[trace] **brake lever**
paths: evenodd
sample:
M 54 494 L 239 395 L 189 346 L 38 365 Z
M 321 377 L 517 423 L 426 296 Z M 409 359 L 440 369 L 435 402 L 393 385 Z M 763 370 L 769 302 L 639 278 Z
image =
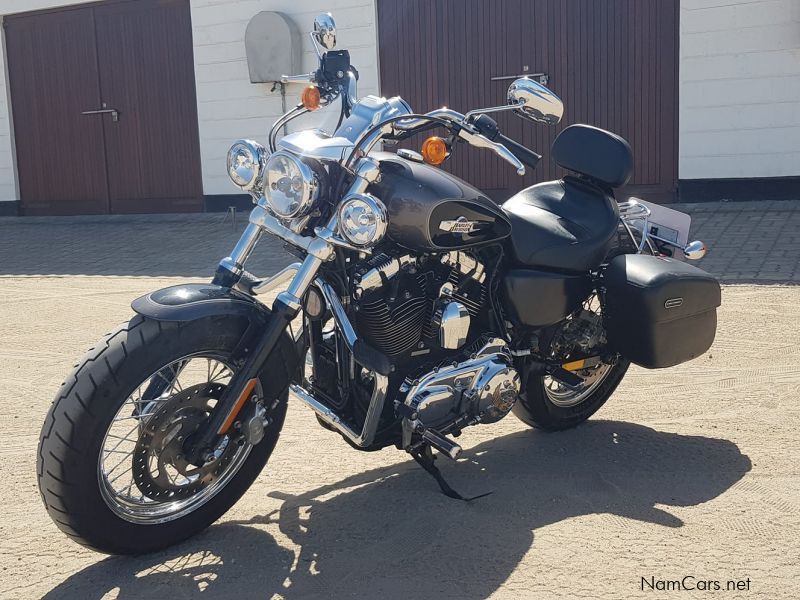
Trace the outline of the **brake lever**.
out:
M 463 124 L 458 133 L 458 137 L 475 147 L 489 149 L 516 169 L 517 174 L 521 176 L 525 175 L 526 170 L 524 165 L 507 147 L 502 144 L 492 141 L 485 136 L 472 130 Z

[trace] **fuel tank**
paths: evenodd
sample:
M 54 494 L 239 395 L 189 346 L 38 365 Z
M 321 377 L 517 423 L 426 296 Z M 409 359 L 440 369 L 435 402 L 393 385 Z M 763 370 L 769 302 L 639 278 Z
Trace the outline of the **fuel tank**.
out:
M 370 187 L 370 192 L 382 200 L 388 211 L 387 236 L 399 245 L 414 251 L 425 252 L 459 249 L 486 244 L 500 240 L 510 235 L 511 223 L 500 208 L 484 194 L 464 181 L 444 171 L 426 164 L 405 159 L 391 153 L 375 152 L 370 155 L 380 162 L 381 180 Z

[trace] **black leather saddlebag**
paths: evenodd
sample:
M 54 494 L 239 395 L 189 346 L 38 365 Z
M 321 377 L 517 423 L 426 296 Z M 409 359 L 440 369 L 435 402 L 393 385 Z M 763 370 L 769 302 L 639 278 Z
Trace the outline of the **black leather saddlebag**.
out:
M 707 351 L 713 342 L 717 325 L 716 309 L 721 303 L 721 290 L 717 280 L 701 269 L 674 259 L 640 255 L 624 255 L 613 258 L 604 274 L 606 324 L 609 346 L 634 363 L 647 368 L 665 368 L 696 358 Z

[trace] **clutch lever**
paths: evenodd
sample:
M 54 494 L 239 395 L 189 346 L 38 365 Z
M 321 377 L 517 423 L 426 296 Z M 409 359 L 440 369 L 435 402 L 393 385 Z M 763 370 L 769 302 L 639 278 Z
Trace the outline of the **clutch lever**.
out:
M 525 175 L 526 170 L 524 165 L 507 147 L 500 143 L 494 142 L 485 136 L 476 132 L 469 126 L 465 124 L 458 130 L 458 137 L 475 147 L 489 149 L 516 169 L 517 174 L 521 176 Z

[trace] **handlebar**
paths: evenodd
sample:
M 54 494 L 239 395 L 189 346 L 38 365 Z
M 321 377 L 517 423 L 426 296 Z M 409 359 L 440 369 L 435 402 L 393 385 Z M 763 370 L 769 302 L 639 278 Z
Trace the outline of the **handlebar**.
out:
M 521 160 L 508 148 L 503 144 L 495 142 L 482 134 L 469 132 L 466 128 L 462 128 L 458 134 L 461 139 L 463 139 L 473 146 L 481 148 L 485 148 L 493 150 L 495 154 L 513 166 L 516 170 L 517 174 L 521 176 L 525 175 L 526 170 Z
M 501 144 L 508 148 L 511 153 L 523 163 L 534 169 L 541 159 L 541 155 L 521 144 L 499 133 L 498 137 Z
M 521 177 L 526 172 L 524 164 L 535 167 L 541 156 L 513 140 L 499 133 L 496 122 L 485 115 L 481 115 L 473 121 L 468 119 L 462 114 L 454 110 L 446 108 L 441 108 L 427 113 L 422 117 L 412 118 L 399 121 L 392 127 L 406 133 L 411 133 L 429 123 L 431 118 L 442 119 L 452 122 L 456 128 L 458 137 L 473 146 L 492 150 L 495 154 L 513 166 Z
M 406 118 L 398 118 L 365 132 L 357 142 L 345 166 L 349 164 L 361 144 L 376 130 L 380 130 L 379 134 L 370 138 L 366 154 L 381 138 L 392 137 L 399 139 L 410 136 L 426 127 L 430 128 L 432 124 L 447 127 L 460 139 L 475 147 L 488 149 L 513 166 L 520 177 L 526 173 L 525 165 L 535 167 L 541 156 L 513 140 L 499 133 L 496 122 L 483 113 L 475 117 L 475 111 L 466 116 L 452 109 L 440 108 L 421 115 L 413 115 Z M 328 92 L 328 102 L 341 93 L 343 113 L 348 116 L 357 101 L 357 84 L 358 74 L 349 62 L 349 52 L 345 51 L 328 51 L 320 56 L 320 68 L 315 72 L 299 75 L 281 75 L 281 84 L 294 83 L 315 84 L 324 92 Z

